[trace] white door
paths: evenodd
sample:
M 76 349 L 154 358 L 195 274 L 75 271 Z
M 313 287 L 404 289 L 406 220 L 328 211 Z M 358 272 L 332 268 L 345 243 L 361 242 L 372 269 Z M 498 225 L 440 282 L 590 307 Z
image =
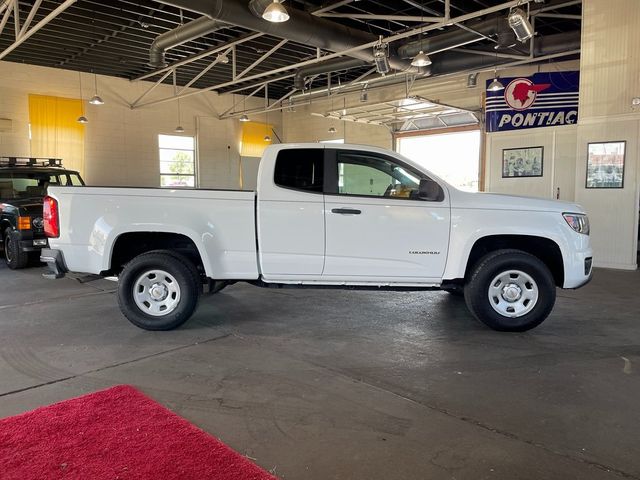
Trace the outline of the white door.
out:
M 285 149 L 280 151 L 275 161 L 275 168 L 272 178 L 261 178 L 258 207 L 259 254 L 262 276 L 268 281 L 313 278 L 320 278 L 324 263 L 325 236 L 323 183 L 324 161 L 324 147 L 313 148 Z
M 450 224 L 450 211 L 448 195 L 443 189 L 440 201 L 424 201 L 417 197 L 420 178 L 425 176 L 392 157 L 356 151 L 335 150 L 335 162 L 328 162 L 326 168 L 331 169 L 327 177 L 328 187 L 325 198 L 326 254 L 323 278 L 327 280 L 344 281 L 416 283 L 438 283 L 444 271 L 447 256 Z

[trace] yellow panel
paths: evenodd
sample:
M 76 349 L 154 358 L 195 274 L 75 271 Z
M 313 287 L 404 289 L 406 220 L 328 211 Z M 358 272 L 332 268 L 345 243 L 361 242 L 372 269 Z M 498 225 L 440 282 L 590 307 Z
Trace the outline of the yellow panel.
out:
M 265 136 L 268 135 L 272 138 L 272 133 L 273 125 L 269 124 L 254 122 L 247 122 L 242 125 L 242 137 L 240 153 L 242 157 L 261 157 L 266 147 L 272 143 L 265 140 Z
M 31 155 L 38 157 L 50 157 L 63 158 L 64 167 L 84 173 L 84 125 L 77 122 L 77 118 L 83 114 L 82 100 L 30 94 L 29 99 L 29 112 L 31 128 Z

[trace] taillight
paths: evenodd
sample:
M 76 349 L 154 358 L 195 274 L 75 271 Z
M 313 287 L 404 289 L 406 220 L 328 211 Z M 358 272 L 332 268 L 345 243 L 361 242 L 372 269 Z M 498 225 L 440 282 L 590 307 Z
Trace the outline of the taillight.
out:
M 44 197 L 43 219 L 45 236 L 53 238 L 58 238 L 60 234 L 59 222 L 58 205 L 57 200 L 49 196 Z

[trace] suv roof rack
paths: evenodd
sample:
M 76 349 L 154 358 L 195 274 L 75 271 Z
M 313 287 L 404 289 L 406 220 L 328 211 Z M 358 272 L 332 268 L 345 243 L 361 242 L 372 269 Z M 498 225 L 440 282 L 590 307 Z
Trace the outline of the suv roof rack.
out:
M 0 166 L 19 167 L 62 167 L 62 159 L 56 158 L 27 157 L 8 157 L 0 156 Z

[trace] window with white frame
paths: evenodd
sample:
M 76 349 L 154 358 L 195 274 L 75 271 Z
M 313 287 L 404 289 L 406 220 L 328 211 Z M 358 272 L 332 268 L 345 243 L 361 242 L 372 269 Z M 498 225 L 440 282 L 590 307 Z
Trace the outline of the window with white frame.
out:
M 159 148 L 160 168 L 160 186 L 174 188 L 178 187 L 189 188 L 194 188 L 196 184 L 195 149 L 195 138 L 190 136 L 174 135 L 158 135 Z

